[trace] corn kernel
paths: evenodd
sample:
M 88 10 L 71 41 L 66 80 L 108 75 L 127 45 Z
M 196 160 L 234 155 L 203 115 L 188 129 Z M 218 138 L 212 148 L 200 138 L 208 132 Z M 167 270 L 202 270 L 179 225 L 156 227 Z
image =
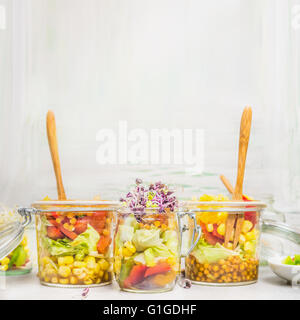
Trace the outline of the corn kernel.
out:
M 247 233 L 246 232 L 246 236 L 245 234 L 247 240 L 255 240 L 256 238 L 255 230 L 253 228 L 253 230 Z
M 8 264 L 7 264 L 0 266 L 0 271 L 7 271 L 8 269 Z
M 87 257 L 85 257 L 84 261 L 88 263 L 88 262 L 92 262 L 95 263 L 96 262 L 95 257 L 89 256 Z
M 248 232 L 252 229 L 253 225 L 251 221 L 247 220 L 244 220 L 242 228 L 242 232 L 246 234 Z
M 84 280 L 84 284 L 87 285 L 89 285 L 93 283 L 93 280 L 89 278 L 86 280 Z
M 133 252 L 128 249 L 124 247 L 122 250 L 122 253 L 124 257 L 128 257 L 132 256 Z
M 60 218 L 56 218 L 56 222 L 60 224 L 63 220 L 63 217 L 58 217 Z
M 51 262 L 50 261 L 51 259 L 49 257 L 45 256 L 42 258 L 42 263 L 45 265 Z
M 66 278 L 66 277 L 70 276 L 71 272 L 71 269 L 67 266 L 60 266 L 58 271 L 59 275 Z
M 78 281 L 76 277 L 72 276 L 70 278 L 70 283 L 74 285 L 78 283 Z
M 27 243 L 27 238 L 25 235 L 21 243 L 22 246 L 26 246 L 28 242 Z
M 255 247 L 253 243 L 249 241 L 245 242 L 244 246 L 244 250 L 248 252 L 249 254 L 249 252 L 253 252 L 255 251 Z
M 160 221 L 155 221 L 154 224 L 157 228 L 158 227 L 160 226 Z
M 65 229 L 69 230 L 70 226 L 68 223 L 64 223 L 63 226 Z
M 73 225 L 75 225 L 77 221 L 77 219 L 76 218 L 72 218 L 71 220 L 70 218 L 70 223 Z
M 78 276 L 83 273 L 84 273 L 85 269 L 86 268 L 74 268 L 72 271 L 73 274 L 77 276 Z
M 59 283 L 64 285 L 69 284 L 69 279 L 59 279 Z
M 50 267 L 46 268 L 45 267 L 45 271 L 46 275 L 52 277 L 50 276 L 56 275 L 56 272 L 54 268 Z
M 100 266 L 100 269 L 105 271 L 108 270 L 109 266 L 110 266 L 109 262 L 104 259 L 102 259 L 98 262 Z
M 88 269 L 93 269 L 91 270 L 96 269 L 97 265 L 97 263 L 92 261 L 88 261 L 86 265 Z
M 72 264 L 74 262 L 74 258 L 71 256 L 65 256 L 64 259 L 64 263 L 70 265 L 68 264 Z
M 104 229 L 103 232 L 102 232 L 104 236 L 108 236 L 110 234 L 109 231 L 110 230 Z
M 207 227 L 206 228 L 208 232 L 213 232 L 214 229 L 213 224 L 207 224 Z
M 58 257 L 58 264 L 59 266 L 63 266 L 65 263 L 64 257 Z
M 173 257 L 168 257 L 170 258 L 166 258 L 168 259 L 166 260 L 169 265 L 173 265 L 176 264 L 176 259 Z
M 220 235 L 224 236 L 225 234 L 225 232 L 226 228 L 224 223 L 223 223 L 219 225 L 217 229 L 217 231 Z
M 104 273 L 104 271 L 100 270 L 99 273 L 99 277 L 103 277 Z
M 126 243 L 125 241 L 124 247 L 131 251 L 133 253 L 137 252 L 136 251 L 136 248 L 135 247 L 131 242 L 127 241 Z
M 88 275 L 84 272 L 82 272 L 82 273 L 78 275 L 78 279 L 82 280 L 86 278 L 87 276 Z
M 67 217 L 70 219 L 74 218 L 74 214 L 73 213 L 69 213 L 68 212 Z
M 4 258 L 0 261 L 2 265 L 8 265 L 10 261 L 11 260 L 7 257 Z
M 51 280 L 52 283 L 57 284 L 58 283 L 58 279 L 55 275 L 55 277 L 52 277 Z
M 50 278 L 47 276 L 45 276 L 44 279 L 45 282 L 50 282 Z
M 241 233 L 239 240 L 239 241 L 241 244 L 245 243 L 246 240 L 245 235 L 244 237 Z
M 86 267 L 87 263 L 86 265 L 86 262 L 79 261 L 75 261 L 74 263 L 74 267 L 78 268 L 82 268 Z

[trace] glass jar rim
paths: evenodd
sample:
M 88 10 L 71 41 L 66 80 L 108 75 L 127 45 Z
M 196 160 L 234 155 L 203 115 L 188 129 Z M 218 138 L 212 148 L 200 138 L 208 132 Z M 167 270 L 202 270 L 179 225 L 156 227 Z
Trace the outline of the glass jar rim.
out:
M 255 213 L 264 210 L 267 206 L 266 204 L 260 201 L 235 201 L 186 201 L 181 203 L 180 206 L 184 211 L 189 210 L 193 212 L 218 212 L 223 211 L 232 214 L 239 212 Z
M 63 212 L 81 212 L 100 211 L 104 211 L 114 210 L 120 206 L 120 202 L 116 201 L 102 200 L 63 200 L 65 201 L 57 200 L 52 201 L 37 201 L 31 204 L 32 207 L 38 211 L 33 213 L 44 213 L 56 211 Z

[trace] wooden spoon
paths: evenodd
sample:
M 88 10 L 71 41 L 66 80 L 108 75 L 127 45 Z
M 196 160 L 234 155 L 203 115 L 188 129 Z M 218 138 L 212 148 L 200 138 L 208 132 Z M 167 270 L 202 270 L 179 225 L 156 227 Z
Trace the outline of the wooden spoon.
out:
M 240 130 L 239 147 L 238 164 L 238 168 L 236 184 L 233 194 L 232 199 L 235 200 L 243 200 L 243 185 L 247 153 L 250 135 L 252 119 L 252 111 L 251 107 L 245 107 L 241 120 Z M 238 243 L 244 219 L 244 214 L 239 214 L 235 215 L 233 214 L 229 214 L 226 224 L 225 241 L 225 246 L 228 246 L 229 241 L 235 224 L 236 224 L 233 242 L 233 249 L 235 249 Z
M 52 111 L 48 111 L 47 116 L 47 131 L 48 141 L 54 169 L 57 184 L 58 200 L 66 200 L 66 196 L 63 184 L 61 170 L 59 157 L 57 140 L 56 131 L 56 126 L 54 113 Z
M 229 181 L 224 175 L 220 175 L 220 178 L 227 190 L 231 195 L 234 193 L 234 189 L 230 182 Z

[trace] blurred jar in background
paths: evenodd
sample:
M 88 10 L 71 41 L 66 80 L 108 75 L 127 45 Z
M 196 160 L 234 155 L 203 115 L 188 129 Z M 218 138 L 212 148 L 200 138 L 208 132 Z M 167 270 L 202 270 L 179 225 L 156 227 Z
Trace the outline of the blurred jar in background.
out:
M 25 232 L 22 238 L 21 242 L 16 242 L 16 247 L 5 257 L 0 260 L 0 275 L 23 275 L 31 272 L 32 267 L 28 245 L 28 238 L 26 232 Z M 13 209 L 9 209 L 1 205 L 0 210 L 0 227 L 4 229 L 11 224 L 22 220 L 21 216 L 17 214 L 17 212 Z M 14 241 L 13 235 L 11 241 Z

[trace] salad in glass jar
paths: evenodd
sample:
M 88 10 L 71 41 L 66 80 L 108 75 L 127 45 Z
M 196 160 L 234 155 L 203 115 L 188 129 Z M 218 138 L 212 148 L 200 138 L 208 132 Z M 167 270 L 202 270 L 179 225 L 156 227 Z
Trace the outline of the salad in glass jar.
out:
M 43 284 L 58 286 L 92 286 L 109 284 L 112 280 L 111 259 L 111 234 L 113 215 L 111 206 L 108 202 L 102 201 L 86 203 L 85 205 L 74 201 L 67 201 L 61 202 L 57 201 L 55 202 L 44 202 L 36 203 L 32 206 L 39 209 L 36 215 L 38 253 L 39 271 L 39 278 Z
M 258 253 L 260 229 L 259 231 L 259 214 L 263 206 L 254 204 L 249 206 L 243 205 L 239 206 L 222 195 L 216 196 L 202 195 L 196 205 L 197 209 L 192 210 L 196 213 L 197 222 L 201 227 L 201 237 L 195 248 L 186 259 L 186 266 L 185 270 L 187 278 L 197 283 L 226 285 L 227 284 L 244 284 L 256 282 L 258 277 L 258 272 L 259 260 Z M 243 221 L 238 241 L 238 245 L 234 248 L 234 240 L 235 232 L 234 227 L 226 245 L 225 241 L 225 237 L 228 215 L 238 213 L 243 213 Z M 209 202 L 214 202 L 214 205 L 209 205 Z M 230 205 L 235 207 L 229 208 Z
M 15 249 L 10 252 L 7 256 L 0 260 L 0 274 L 9 275 L 21 275 L 29 273 L 32 269 L 32 265 L 30 259 L 28 244 L 28 239 L 26 233 L 25 233 L 21 241 Z M 0 213 L 0 226 L 4 227 L 8 225 L 13 222 L 20 221 L 21 223 L 21 217 L 13 209 L 9 209 L 1 206 Z
M 173 191 L 169 190 L 167 186 L 159 182 L 151 185 L 148 187 L 142 185 L 140 180 L 137 180 L 137 185 L 135 189 L 127 194 L 126 199 L 120 199 L 124 204 L 124 208 L 120 209 L 118 213 L 117 223 L 114 240 L 114 270 L 117 282 L 122 290 L 134 292 L 159 292 L 172 290 L 175 285 L 177 276 L 180 271 L 180 247 L 178 226 L 177 219 L 177 201 Z

